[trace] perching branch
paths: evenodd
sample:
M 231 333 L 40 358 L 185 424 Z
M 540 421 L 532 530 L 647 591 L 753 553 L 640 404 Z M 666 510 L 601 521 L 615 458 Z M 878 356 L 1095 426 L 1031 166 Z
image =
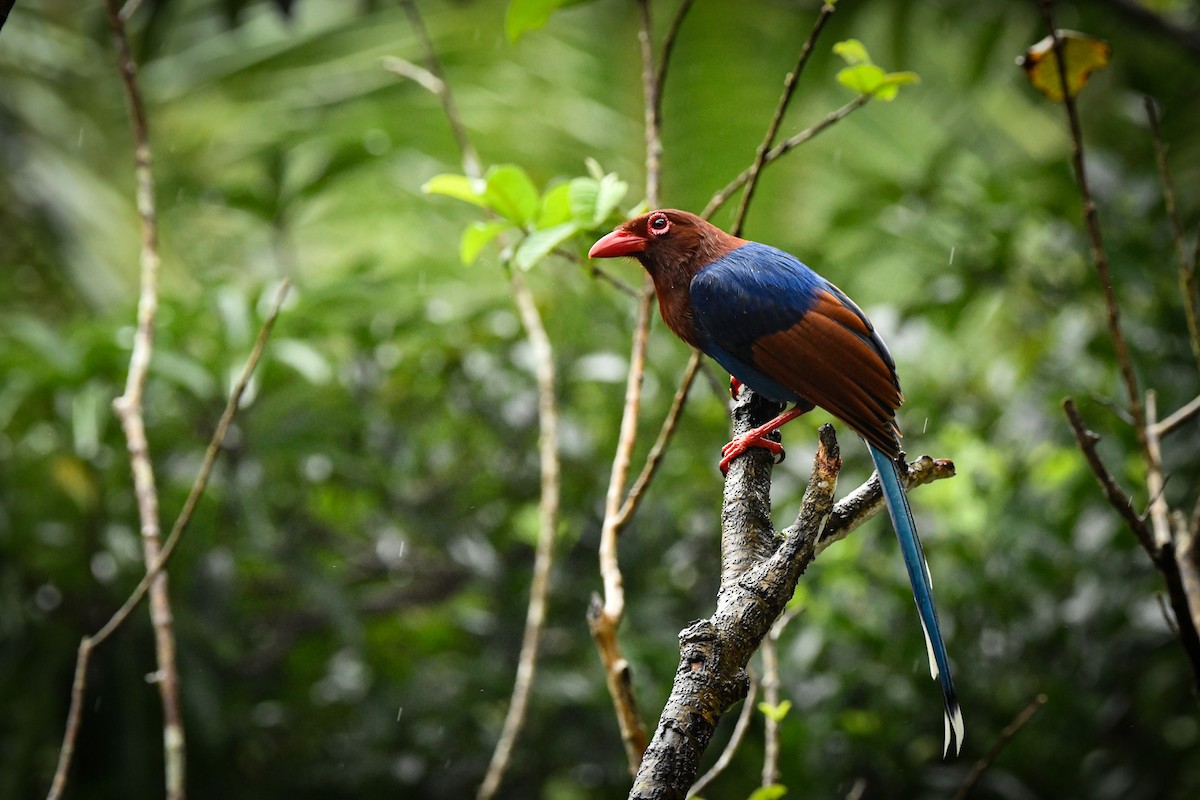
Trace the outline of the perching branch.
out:
M 694 623 L 680 633 L 681 657 L 671 694 L 631 790 L 630 798 L 683 798 L 695 776 L 700 759 L 723 713 L 747 694 L 746 665 L 793 594 L 798 579 L 816 554 L 818 542 L 835 512 L 833 496 L 841 464 L 837 441 L 832 426 L 822 426 L 813 469 L 796 523 L 777 536 L 770 521 L 771 454 L 756 448 L 732 463 L 726 482 L 722 515 L 722 578 L 715 612 L 710 618 Z M 733 407 L 734 435 L 741 434 L 771 418 L 779 407 L 744 389 Z
M 729 740 L 721 754 L 710 769 L 695 782 L 689 789 L 687 795 L 689 799 L 698 795 L 728 767 L 741 744 L 754 714 L 759 684 L 754 675 L 750 674 L 747 694 L 743 701 L 742 708 Z
M 66 727 L 56 769 L 47 800 L 55 800 L 63 795 L 80 726 L 91 654 L 122 625 L 141 602 L 165 567 L 186 529 L 203 494 L 230 425 L 239 407 L 240 402 L 260 359 L 291 284 L 286 280 L 281 283 L 271 310 L 261 329 L 241 374 L 232 391 L 208 445 L 199 471 L 179 514 L 156 559 L 123 604 L 97 632 L 82 639 L 78 651 Z

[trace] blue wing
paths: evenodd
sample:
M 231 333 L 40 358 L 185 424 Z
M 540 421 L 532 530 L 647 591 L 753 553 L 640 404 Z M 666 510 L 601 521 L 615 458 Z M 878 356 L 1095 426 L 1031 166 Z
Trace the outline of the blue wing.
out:
M 895 410 L 902 401 L 892 357 L 863 312 L 844 293 L 795 258 L 775 248 L 752 242 L 736 249 L 706 266 L 691 281 L 689 292 L 699 347 L 750 388 L 778 402 L 808 402 L 822 407 L 851 426 L 856 432 L 892 456 L 899 454 Z

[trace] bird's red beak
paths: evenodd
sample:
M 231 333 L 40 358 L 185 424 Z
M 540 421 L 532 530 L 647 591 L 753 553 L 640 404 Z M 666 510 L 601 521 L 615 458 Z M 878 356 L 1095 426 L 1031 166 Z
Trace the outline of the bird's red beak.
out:
M 645 251 L 646 240 L 642 237 L 623 228 L 619 228 L 599 239 L 588 251 L 588 258 L 607 258 L 639 254 Z

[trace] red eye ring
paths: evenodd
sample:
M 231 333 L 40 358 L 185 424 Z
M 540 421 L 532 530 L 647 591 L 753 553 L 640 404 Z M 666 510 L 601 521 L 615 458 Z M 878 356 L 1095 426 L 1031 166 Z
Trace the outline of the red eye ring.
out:
M 654 236 L 662 236 L 668 233 L 671 227 L 671 222 L 669 218 L 666 214 L 660 212 L 651 215 L 647 222 L 647 228 L 649 233 Z

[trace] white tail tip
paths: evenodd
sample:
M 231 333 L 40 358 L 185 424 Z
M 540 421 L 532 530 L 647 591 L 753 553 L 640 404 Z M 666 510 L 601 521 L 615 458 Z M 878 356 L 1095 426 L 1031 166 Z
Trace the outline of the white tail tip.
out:
M 943 759 L 948 755 L 953 745 L 955 755 L 960 754 L 965 736 L 965 726 L 960 707 L 955 704 L 953 708 L 947 709 L 944 715 L 944 744 Z

